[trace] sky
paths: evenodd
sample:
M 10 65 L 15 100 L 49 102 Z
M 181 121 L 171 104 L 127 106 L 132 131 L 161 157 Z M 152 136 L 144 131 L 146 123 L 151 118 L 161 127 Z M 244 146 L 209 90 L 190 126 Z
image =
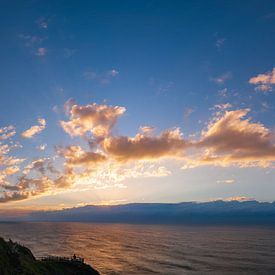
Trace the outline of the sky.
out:
M 136 202 L 166 202 L 226 200 L 244 200 L 275 201 L 275 138 L 274 134 L 275 118 L 275 5 L 274 1 L 71 1 L 0 1 L 0 61 L 0 209 L 58 209 L 93 204 L 116 204 Z

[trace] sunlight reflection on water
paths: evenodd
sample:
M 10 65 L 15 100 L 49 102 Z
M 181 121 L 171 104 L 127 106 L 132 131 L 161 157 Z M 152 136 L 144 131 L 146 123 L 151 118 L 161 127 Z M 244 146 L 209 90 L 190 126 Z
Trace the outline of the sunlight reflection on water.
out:
M 228 274 L 275 274 L 275 228 L 269 227 L 213 226 L 184 226 L 150 225 L 106 224 L 82 223 L 0 223 L 0 235 L 5 238 L 10 238 L 29 247 L 36 256 L 55 255 L 70 256 L 74 253 L 82 257 L 102 274 Z

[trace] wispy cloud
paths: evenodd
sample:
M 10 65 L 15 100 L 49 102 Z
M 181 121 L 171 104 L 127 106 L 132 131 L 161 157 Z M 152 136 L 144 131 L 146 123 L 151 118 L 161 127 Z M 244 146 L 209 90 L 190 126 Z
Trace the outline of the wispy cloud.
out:
M 224 103 L 222 104 L 218 104 L 214 105 L 214 107 L 215 109 L 224 110 L 231 108 L 233 106 L 229 103 Z
M 221 49 L 223 46 L 226 40 L 226 38 L 218 38 L 216 41 L 215 46 L 216 46 L 218 50 L 222 50 Z
M 50 19 L 48 19 L 44 17 L 39 17 L 41 18 L 38 18 L 35 22 L 40 29 L 48 29 L 48 24 L 49 26 Z
M 107 74 L 111 76 L 111 77 L 115 77 L 119 74 L 118 70 L 114 69 L 112 69 L 108 71 Z
M 255 199 L 251 197 L 241 196 L 233 196 L 235 197 L 230 197 L 223 200 L 226 201 L 239 201 L 237 202 L 251 201 L 255 200 Z
M 0 128 L 0 141 L 3 140 L 9 139 L 10 138 L 16 134 L 16 131 L 14 126 L 10 125 L 11 126 L 8 126 Z
M 147 135 L 152 134 L 155 129 L 155 127 L 149 126 L 142 126 L 139 128 L 142 133 L 147 134 Z
M 111 79 L 115 78 L 119 75 L 119 71 L 116 69 L 112 69 L 105 72 L 101 73 L 100 73 L 90 70 L 88 70 L 83 73 L 83 77 L 87 80 L 93 80 L 98 82 L 102 84 L 108 84 L 111 80 Z
M 47 146 L 47 144 L 42 144 L 38 146 L 37 145 L 37 149 L 41 151 L 45 151 Z
M 47 49 L 45 47 L 41 47 L 37 49 L 35 55 L 36 53 L 36 55 L 41 57 L 46 55 L 47 53 Z
M 211 81 L 216 83 L 217 84 L 223 84 L 228 80 L 232 78 L 232 73 L 230 72 L 226 72 L 220 75 L 215 77 L 211 77 L 210 79 Z
M 42 118 L 40 118 L 39 117 L 38 122 L 39 125 L 32 126 L 32 127 L 28 129 L 21 133 L 21 136 L 24 138 L 31 138 L 36 135 L 38 134 L 45 129 L 46 125 L 46 120 Z
M 273 68 L 273 70 L 269 72 L 267 72 L 263 74 L 259 74 L 256 76 L 249 79 L 249 83 L 256 86 L 255 90 L 265 92 L 269 92 L 273 90 L 273 86 L 275 83 L 275 68 Z
M 228 184 L 234 184 L 236 181 L 233 179 L 225 179 L 223 180 L 217 180 L 217 183 Z
M 185 107 L 183 114 L 184 122 L 187 122 L 189 119 L 191 115 L 191 114 L 195 112 L 195 109 L 193 108 L 187 107 L 186 109 Z
M 18 37 L 24 41 L 24 45 L 27 47 L 32 47 L 41 43 L 48 38 L 42 37 L 38 37 L 40 36 L 25 34 L 19 34 Z

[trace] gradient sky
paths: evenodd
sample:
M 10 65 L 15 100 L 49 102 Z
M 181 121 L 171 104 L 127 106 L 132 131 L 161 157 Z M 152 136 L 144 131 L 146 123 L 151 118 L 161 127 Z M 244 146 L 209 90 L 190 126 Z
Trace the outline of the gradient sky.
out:
M 31 1 L 0 1 L 0 58 L 1 62 L 0 73 L 0 176 L 1 208 L 19 208 L 44 209 L 94 204 L 110 204 L 134 202 L 162 202 L 203 201 L 234 198 L 273 201 L 275 197 L 275 144 L 274 137 L 275 115 L 275 5 L 274 1 Z

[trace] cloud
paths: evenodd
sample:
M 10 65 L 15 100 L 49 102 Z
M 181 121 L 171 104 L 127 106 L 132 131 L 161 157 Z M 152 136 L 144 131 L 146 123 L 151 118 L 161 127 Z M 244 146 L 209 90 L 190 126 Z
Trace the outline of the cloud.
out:
M 183 114 L 184 122 L 187 122 L 191 115 L 191 114 L 195 112 L 195 109 L 193 108 L 187 107 L 186 109 L 185 107 Z
M 226 179 L 224 180 L 217 180 L 217 183 L 220 183 L 225 184 L 223 183 L 227 184 L 231 184 L 235 183 L 235 180 L 233 179 Z
M 41 57 L 46 55 L 47 51 L 48 50 L 44 47 L 41 47 L 37 49 L 35 55 L 40 56 Z
M 214 107 L 215 109 L 224 110 L 231 108 L 232 108 L 232 105 L 229 103 L 226 103 L 222 104 L 218 104 L 214 105 Z
M 72 108 L 74 105 L 77 105 L 76 101 L 72 98 L 69 98 L 65 103 L 63 107 L 63 109 L 66 115 L 69 116 Z
M 108 71 L 107 74 L 112 77 L 116 77 L 119 73 L 119 71 L 115 69 L 112 69 Z
M 216 41 L 215 46 L 216 46 L 218 50 L 222 50 L 221 49 L 223 46 L 226 40 L 226 38 L 218 38 Z
M 78 166 L 85 166 L 89 168 L 94 166 L 98 163 L 102 163 L 106 160 L 106 156 L 102 155 L 104 154 L 83 150 L 80 146 L 68 146 L 64 148 L 62 147 L 58 147 L 57 150 L 59 155 L 65 158 L 66 165 L 71 167 Z
M 21 147 L 21 145 L 10 140 L 15 134 L 15 128 L 11 125 L 6 127 L 0 128 L 0 138 L 1 136 L 0 145 L 0 202 L 17 201 L 49 193 L 57 189 L 68 187 L 72 185 L 75 177 L 74 173 L 65 167 L 64 171 L 58 171 L 51 158 L 39 158 L 22 167 L 21 166 L 26 159 L 25 158 L 21 158 L 11 155 L 11 151 Z M 38 122 L 41 125 L 31 127 L 29 130 L 25 131 L 25 136 L 30 137 L 44 129 L 46 122 L 44 119 L 39 119 Z
M 163 158 L 180 158 L 185 161 L 190 165 L 219 165 L 226 166 L 230 165 L 247 166 L 251 165 L 266 166 L 275 160 L 275 147 L 273 139 L 273 133 L 263 125 L 259 123 L 252 123 L 250 118 L 245 118 L 250 109 L 243 109 L 231 111 L 226 111 L 233 106 L 228 103 L 213 106 L 218 110 L 213 118 L 208 125 L 207 129 L 202 131 L 201 136 L 198 140 L 187 140 L 183 139 L 182 134 L 179 128 L 164 131 L 158 136 L 153 135 L 154 128 L 149 126 L 144 126 L 140 128 L 141 132 L 134 137 L 122 136 L 115 136 L 111 131 L 117 120 L 125 111 L 123 107 L 92 104 L 82 106 L 70 104 L 69 105 L 70 120 L 67 122 L 61 121 L 61 125 L 66 132 L 72 136 L 83 136 L 88 133 L 95 137 L 95 141 L 90 140 L 90 145 L 101 148 L 104 152 L 106 158 L 113 158 L 120 162 L 125 162 L 131 160 L 155 160 Z
M 218 91 L 218 95 L 223 98 L 230 96 L 228 94 L 228 90 L 229 89 L 225 88 L 223 89 L 222 89 Z
M 126 188 L 126 186 L 122 183 L 128 179 L 156 177 L 165 177 L 170 175 L 172 173 L 164 166 L 156 163 L 152 163 L 144 161 L 138 161 L 123 163 L 119 163 L 113 160 L 105 161 L 94 170 L 88 170 L 83 173 L 79 174 L 75 179 L 76 184 L 75 185 L 74 190 L 80 191 L 90 190 L 92 185 L 94 189 L 119 188 Z
M 251 197 L 239 196 L 233 196 L 235 197 L 230 197 L 223 200 L 226 201 L 237 201 L 242 202 L 247 201 L 251 201 L 255 200 L 255 199 Z
M 275 84 L 275 68 L 272 68 L 274 69 L 270 72 L 268 72 L 264 74 L 260 74 L 255 77 L 250 78 L 249 81 L 250 84 Z
M 25 159 L 9 155 L 12 150 L 20 147 L 20 144 L 10 141 L 10 140 L 16 133 L 15 127 L 13 126 L 7 126 L 5 127 L 0 128 L 0 174 L 4 174 L 6 175 L 8 174 L 4 171 L 9 171 L 7 170 L 2 170 L 5 169 L 9 169 L 22 163 Z M 5 167 L 9 167 L 10 168 L 5 168 Z
M 270 85 L 262 84 L 257 86 L 256 85 L 255 90 L 258 91 L 264 92 L 268 92 L 272 91 L 272 86 Z
M 120 161 L 126 161 L 136 159 L 136 160 L 145 159 L 157 159 L 165 157 L 171 157 L 182 156 L 184 148 L 187 147 L 187 142 L 182 138 L 182 134 L 178 128 L 172 130 L 167 130 L 163 132 L 157 137 L 150 136 L 142 134 L 138 134 L 132 138 L 124 136 L 114 137 L 109 137 L 103 140 L 103 147 L 106 152 Z
M 37 149 L 41 151 L 45 151 L 47 146 L 47 144 L 42 144 L 38 146 L 37 145 Z
M 16 133 L 15 127 L 11 125 L 9 126 L 8 126 L 0 128 L 0 141 L 3 140 L 9 139 L 9 138 L 13 137 Z
M 24 167 L 23 172 L 24 175 L 28 175 L 31 171 L 35 171 L 41 173 L 39 174 L 45 175 L 47 171 L 48 172 L 53 173 L 53 174 L 58 173 L 56 169 L 53 167 L 53 163 L 51 159 L 49 158 L 41 158 L 33 161 Z
M 24 159 L 12 155 L 12 150 L 21 146 L 11 140 L 16 133 L 14 126 L 0 127 L 0 202 L 25 199 L 66 190 L 91 190 L 91 184 L 93 188 L 125 188 L 124 180 L 131 178 L 154 177 L 163 177 L 172 174 L 166 167 L 168 159 L 186 168 L 195 167 L 204 165 L 248 167 L 252 166 L 263 167 L 275 167 L 275 137 L 272 131 L 259 122 L 254 122 L 248 117 L 249 109 L 230 110 L 234 108 L 228 103 L 215 105 L 213 109 L 213 117 L 208 123 L 207 127 L 201 131 L 200 135 L 189 135 L 188 139 L 184 138 L 182 132 L 179 128 L 168 129 L 156 134 L 153 126 L 141 126 L 137 134 L 133 136 L 116 135 L 113 130 L 119 119 L 126 111 L 125 107 L 93 103 L 85 105 L 78 105 L 72 98 L 65 103 L 64 110 L 69 117 L 68 121 L 60 121 L 61 128 L 72 137 L 81 137 L 73 140 L 75 144 L 68 146 L 57 146 L 54 157 L 40 158 L 29 161 L 23 166 Z M 39 119 L 38 124 L 21 133 L 23 137 L 30 138 L 39 133 L 46 127 L 45 119 Z M 235 181 L 231 179 L 224 179 L 216 182 L 230 184 Z
M 38 19 L 37 19 L 35 23 L 37 24 L 40 29 L 47 29 L 48 27 L 49 21 L 50 20 L 43 17 L 42 17 Z
M 142 126 L 138 129 L 141 129 L 139 130 L 145 134 L 149 134 L 148 135 L 153 133 L 153 132 L 155 129 L 155 127 L 149 126 Z
M 89 70 L 84 72 L 83 75 L 83 77 L 87 80 L 93 80 L 98 82 L 102 84 L 108 84 L 111 80 L 119 75 L 119 71 L 116 69 L 112 69 L 102 73 L 98 73 L 94 71 Z
M 46 125 L 46 120 L 42 118 L 40 118 L 39 117 L 38 122 L 39 125 L 32 126 L 32 127 L 28 129 L 21 133 L 21 136 L 24 138 L 31 138 L 35 135 L 38 134 L 45 129 Z
M 4 168 L 1 170 L 0 171 L 0 188 L 2 187 L 7 188 L 4 186 L 7 186 L 7 178 L 8 176 L 16 174 L 20 169 L 18 166 L 11 166 Z
M 226 81 L 232 78 L 232 74 L 231 72 L 227 72 L 219 76 L 210 78 L 210 80 L 216 83 L 217 84 L 224 84 L 225 82 Z
M 2 189 L 0 198 L 0 202 L 4 202 L 13 201 L 24 200 L 36 196 L 48 194 L 57 189 L 63 188 L 67 188 L 70 186 L 72 186 L 75 178 L 75 174 L 69 169 L 64 170 L 63 173 L 56 170 L 53 166 L 52 160 L 48 158 L 38 159 L 33 161 L 23 168 L 21 176 L 18 177 L 16 182 L 12 184 L 8 181 L 5 181 L 5 183 L 0 185 Z
M 46 174 L 54 172 L 51 161 L 48 159 L 37 159 L 24 167 L 20 176 L 18 177 L 16 182 L 11 183 L 8 177 L 16 173 L 20 172 L 19 166 L 10 166 L 0 171 L 0 185 L 1 191 L 0 202 L 12 201 L 25 199 L 29 197 L 44 193 L 47 190 L 51 189 L 54 185 L 54 181 L 49 178 Z
M 273 68 L 272 71 L 264 73 L 265 74 L 259 74 L 256 76 L 249 79 L 249 83 L 253 85 L 257 85 L 255 89 L 259 91 L 267 92 L 272 91 L 272 85 L 274 85 L 275 83 L 275 68 Z
M 87 133 L 92 134 L 95 138 L 99 139 L 110 135 L 111 131 L 118 119 L 126 110 L 124 107 L 117 106 L 99 105 L 94 103 L 82 106 L 75 104 L 69 107 L 70 120 L 66 122 L 64 121 L 60 121 L 60 125 L 64 130 L 67 133 L 71 136 L 83 136 Z
M 26 159 L 22 158 L 18 158 L 14 156 L 10 156 L 9 154 L 11 150 L 18 147 L 20 145 L 14 144 L 15 145 L 8 144 L 4 144 L 0 142 L 0 166 L 11 166 L 18 165 L 24 161 Z
M 194 166 L 199 165 L 208 164 L 226 166 L 233 165 L 244 166 L 269 166 L 275 159 L 275 153 L 274 134 L 262 124 L 258 123 L 252 123 L 250 118 L 245 118 L 249 111 L 249 109 L 239 109 L 241 110 L 230 111 L 226 111 L 220 116 L 211 121 L 208 126 L 206 131 L 202 131 L 201 139 L 195 145 L 197 149 L 201 148 L 203 152 L 199 151 L 200 157 L 193 162 Z

